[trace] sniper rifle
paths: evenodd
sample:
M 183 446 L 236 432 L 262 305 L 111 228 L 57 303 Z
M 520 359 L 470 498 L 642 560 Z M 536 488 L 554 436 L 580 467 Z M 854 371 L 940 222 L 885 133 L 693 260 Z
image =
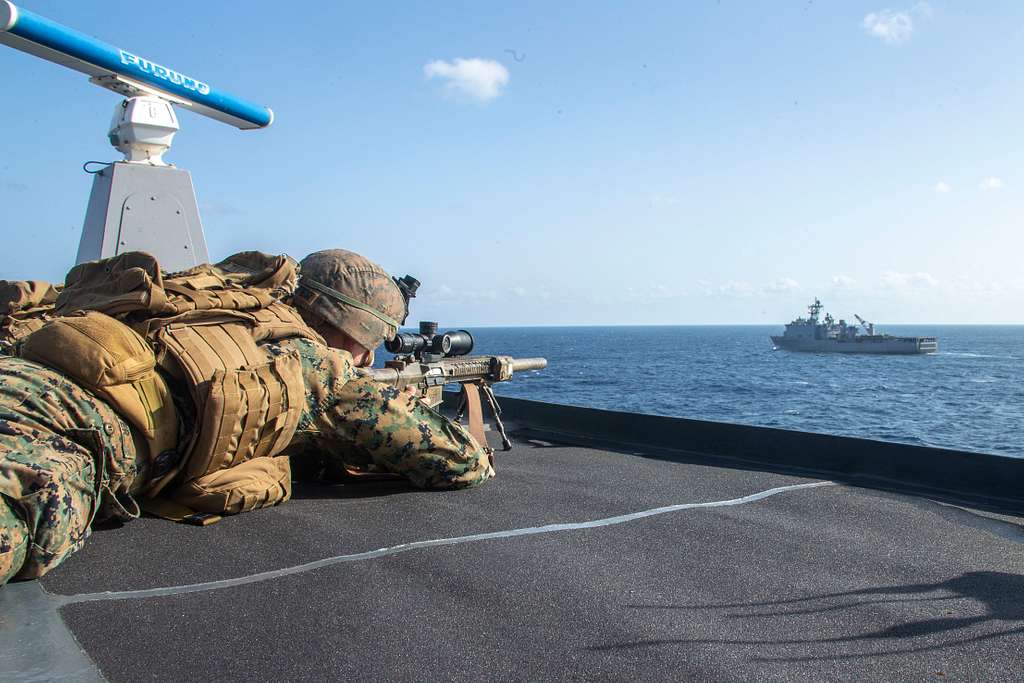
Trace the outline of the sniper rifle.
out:
M 482 394 L 488 404 L 501 437 L 504 450 L 509 450 L 511 445 L 501 420 L 501 410 L 492 388 L 494 383 L 510 380 L 515 372 L 544 369 L 548 364 L 545 358 L 516 359 L 509 356 L 491 355 L 469 356 L 475 344 L 472 335 L 466 330 L 437 333 L 438 323 L 425 321 L 420 323 L 419 333 L 400 333 L 393 339 L 386 342 L 386 349 L 396 355 L 381 368 L 366 369 L 362 372 L 374 380 L 402 390 L 414 386 L 421 400 L 429 407 L 437 407 L 442 401 L 443 385 L 458 383 L 461 389 L 461 398 L 455 419 L 460 420 L 468 411 L 468 429 L 480 445 L 487 446 L 483 430 Z

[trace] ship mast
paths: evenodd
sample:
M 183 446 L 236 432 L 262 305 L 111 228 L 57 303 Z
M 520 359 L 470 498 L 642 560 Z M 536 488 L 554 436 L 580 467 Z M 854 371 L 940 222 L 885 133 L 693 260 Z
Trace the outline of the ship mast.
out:
M 820 311 L 821 311 L 822 307 L 821 301 L 816 298 L 812 305 L 808 306 L 808 310 L 810 315 L 810 319 L 817 322 Z

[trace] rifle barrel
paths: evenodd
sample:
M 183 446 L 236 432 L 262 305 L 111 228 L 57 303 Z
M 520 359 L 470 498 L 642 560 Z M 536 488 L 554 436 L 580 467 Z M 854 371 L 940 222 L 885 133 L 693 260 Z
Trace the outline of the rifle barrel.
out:
M 537 370 L 546 368 L 548 363 L 546 358 L 538 357 L 533 358 L 515 359 L 512 364 L 513 371 L 518 372 L 532 370 Z

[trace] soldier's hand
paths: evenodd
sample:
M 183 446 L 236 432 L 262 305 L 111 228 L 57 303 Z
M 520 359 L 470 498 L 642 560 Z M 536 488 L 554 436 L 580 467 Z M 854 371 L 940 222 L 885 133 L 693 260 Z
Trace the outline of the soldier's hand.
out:
M 407 400 L 411 402 L 414 399 L 419 399 L 421 398 L 419 394 L 418 387 L 414 385 L 410 385 L 401 390 Z

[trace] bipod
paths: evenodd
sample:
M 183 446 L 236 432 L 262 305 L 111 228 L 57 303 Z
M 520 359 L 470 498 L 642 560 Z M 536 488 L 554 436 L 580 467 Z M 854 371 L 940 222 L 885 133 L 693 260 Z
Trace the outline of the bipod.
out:
M 480 393 L 485 397 L 493 416 L 496 428 L 501 436 L 503 451 L 511 450 L 512 444 L 506 433 L 501 417 L 501 408 L 490 384 L 482 380 L 461 382 L 460 402 L 456 414 L 456 420 L 461 422 L 464 414 L 468 413 L 468 422 L 467 426 L 472 436 L 484 447 L 489 449 L 483 427 L 483 413 Z

